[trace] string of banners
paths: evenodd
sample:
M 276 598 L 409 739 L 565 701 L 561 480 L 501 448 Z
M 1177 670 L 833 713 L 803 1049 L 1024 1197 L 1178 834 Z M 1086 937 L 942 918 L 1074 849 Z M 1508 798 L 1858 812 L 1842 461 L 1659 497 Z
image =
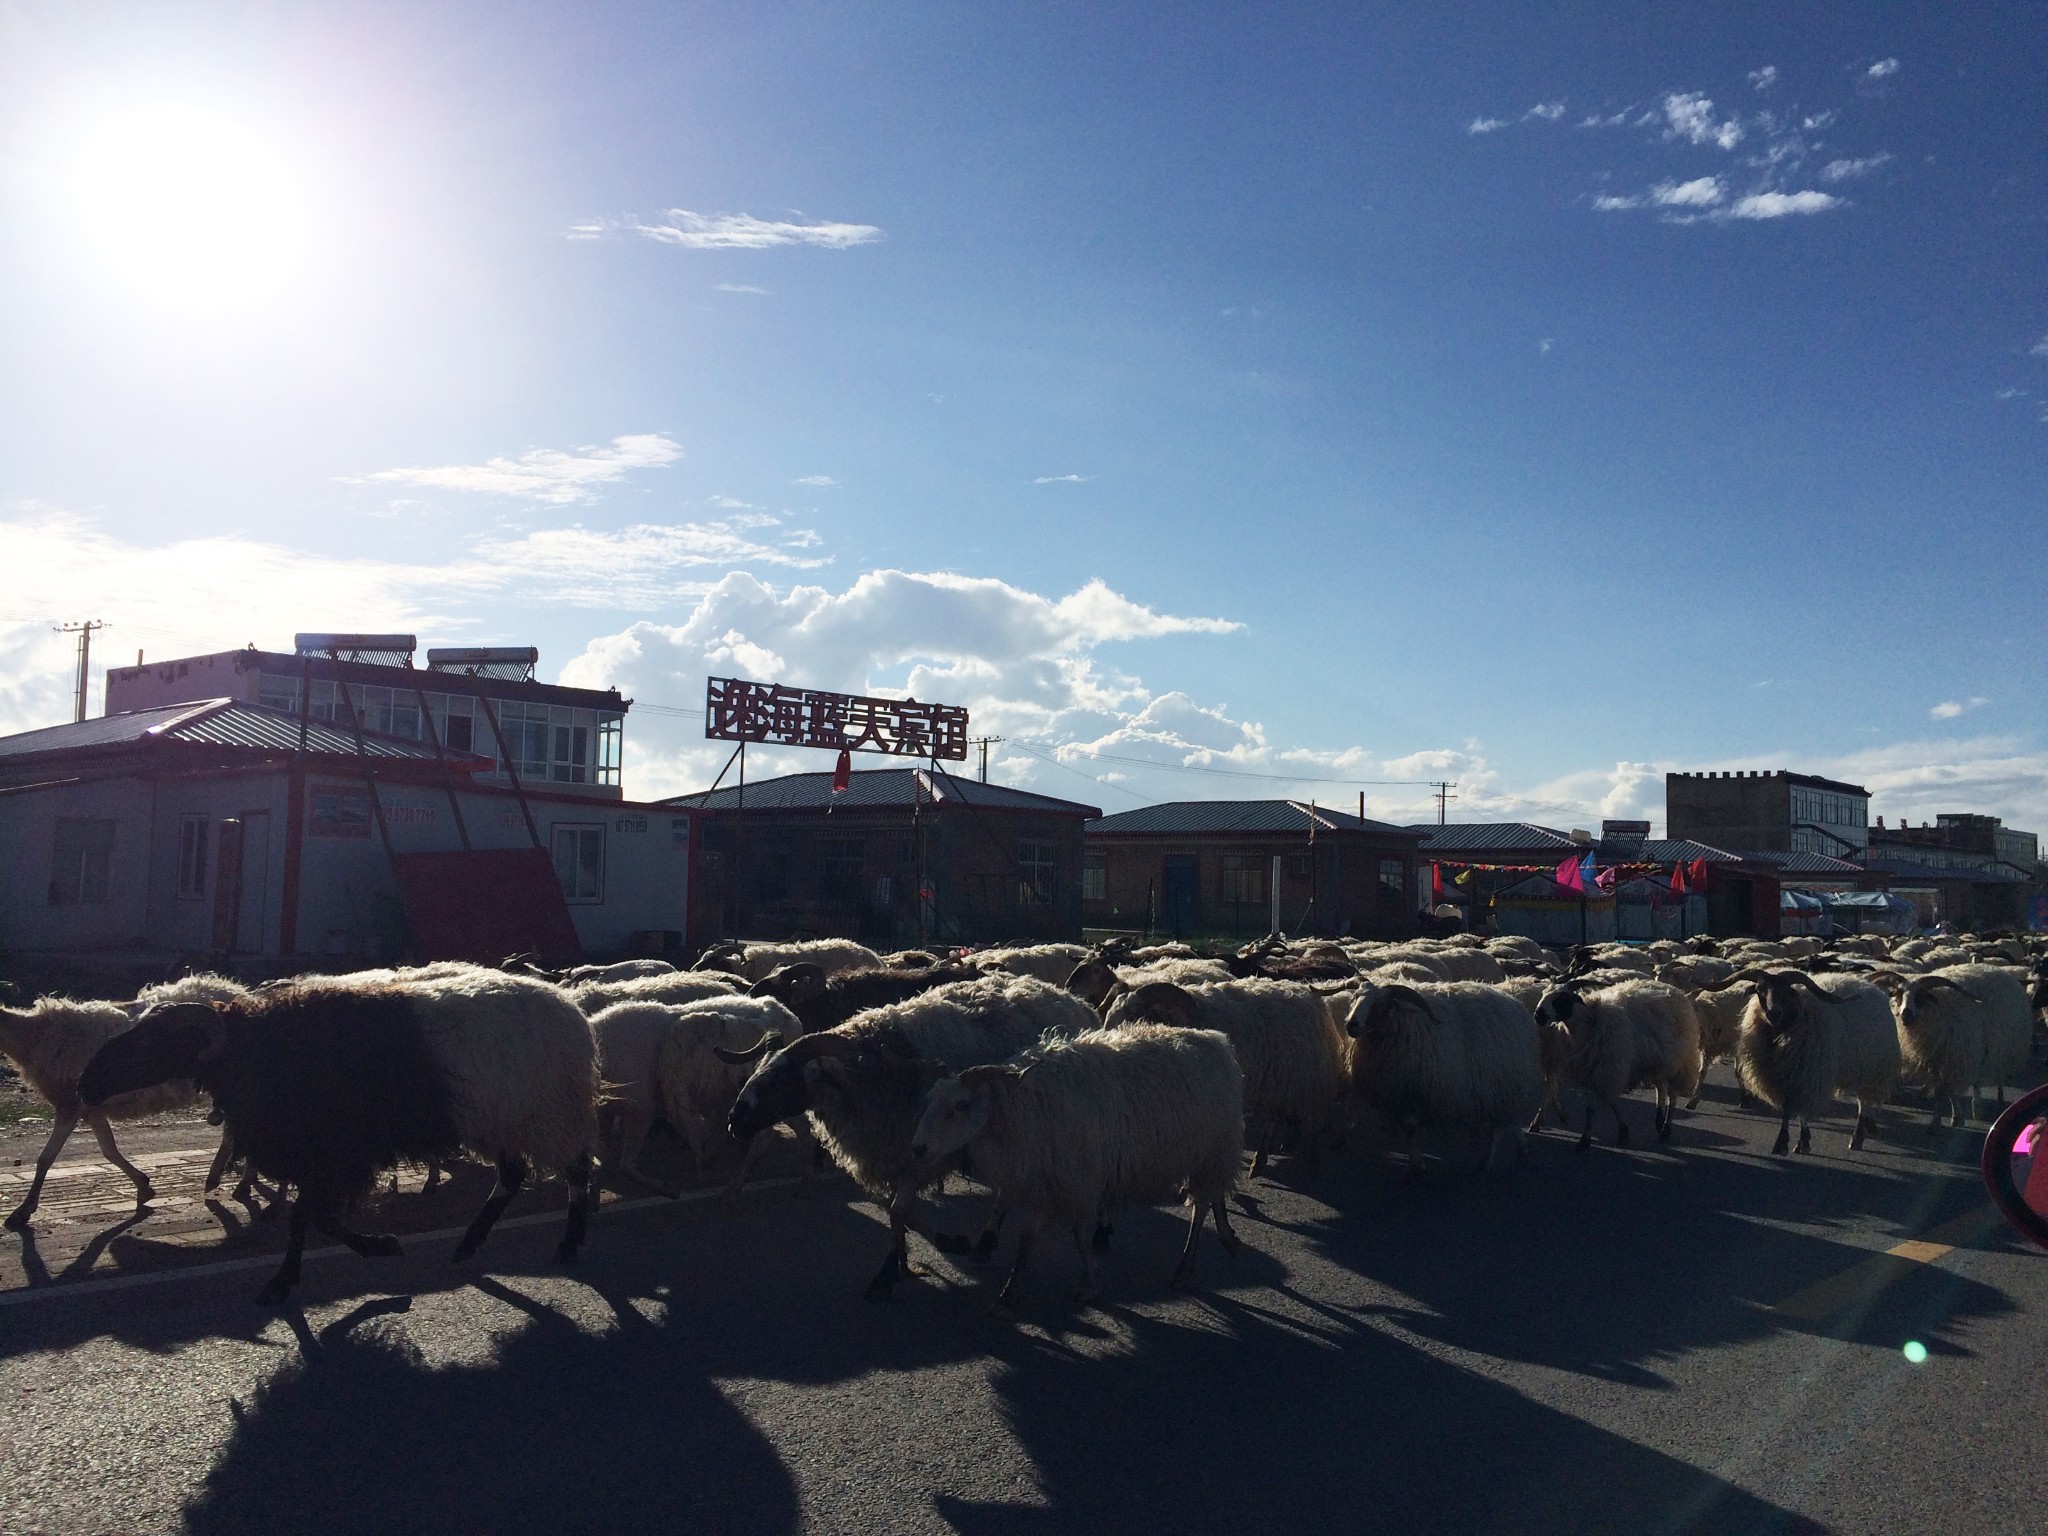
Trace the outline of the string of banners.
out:
M 713 676 L 707 679 L 706 739 L 818 748 L 843 752 L 862 750 L 923 759 L 966 760 L 968 748 L 968 711 L 961 707 L 802 689 Z

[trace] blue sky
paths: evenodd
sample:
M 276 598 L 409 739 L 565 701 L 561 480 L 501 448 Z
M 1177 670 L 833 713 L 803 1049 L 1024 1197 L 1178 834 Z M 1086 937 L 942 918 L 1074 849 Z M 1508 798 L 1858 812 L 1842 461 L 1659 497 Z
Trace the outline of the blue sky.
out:
M 708 670 L 949 699 L 1006 737 L 999 777 L 1116 808 L 1163 798 L 1286 792 L 1351 804 L 1362 780 L 1458 778 L 1462 813 L 1572 823 L 1660 810 L 1666 767 L 1790 766 L 1870 783 L 1880 814 L 1984 809 L 2048 831 L 2048 735 L 2041 710 L 2048 316 L 2043 280 L 2048 32 L 2041 7 L 1460 7 L 752 6 L 0 6 L 0 552 L 23 580 L 0 599 L 0 727 L 66 718 L 70 651 L 52 622 L 107 618 L 107 658 L 288 642 L 295 628 L 415 628 L 431 643 L 536 642 L 546 673 L 689 709 Z M 697 788 L 716 768 L 690 716 L 642 709 L 628 728 L 629 793 Z M 1427 790 L 1371 784 L 1375 811 L 1412 820 Z

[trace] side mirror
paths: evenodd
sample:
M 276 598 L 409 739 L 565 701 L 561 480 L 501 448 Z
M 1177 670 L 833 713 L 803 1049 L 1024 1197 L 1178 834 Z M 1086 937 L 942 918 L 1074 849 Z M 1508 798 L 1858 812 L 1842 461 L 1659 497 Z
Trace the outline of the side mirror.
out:
M 2042 1248 L 2048 1248 L 2048 1084 L 2022 1095 L 1999 1116 L 1986 1136 L 1979 1169 L 1995 1208 L 2019 1231 Z

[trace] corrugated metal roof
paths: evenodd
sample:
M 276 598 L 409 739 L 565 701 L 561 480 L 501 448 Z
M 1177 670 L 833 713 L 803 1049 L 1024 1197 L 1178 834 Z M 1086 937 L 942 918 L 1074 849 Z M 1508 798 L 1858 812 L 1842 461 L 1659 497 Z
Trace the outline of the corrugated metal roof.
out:
M 1962 882 L 1993 885 L 2028 884 L 2028 879 L 2014 871 L 1994 869 L 1950 869 L 1915 863 L 1904 859 L 1880 858 L 1870 860 L 1860 866 L 1850 866 L 1900 878 L 1931 882 Z
M 1095 817 L 1101 814 L 1098 808 L 1039 794 L 920 769 L 885 769 L 851 773 L 848 788 L 836 795 L 831 790 L 832 773 L 803 773 L 747 783 L 743 794 L 746 812 L 773 810 L 824 810 L 830 808 L 910 809 L 915 803 L 968 804 L 987 809 L 1022 810 Z M 660 804 L 712 811 L 738 810 L 742 803 L 737 785 L 708 792 L 671 797 Z
M 1703 860 L 1709 863 L 1741 863 L 1742 856 L 1714 846 L 1687 839 L 1653 839 L 1643 842 L 1639 856 L 1642 861 L 1665 864 Z
M 1567 833 L 1535 824 L 1516 822 L 1495 823 L 1413 824 L 1409 829 L 1427 836 L 1419 851 L 1424 855 L 1539 850 L 1565 853 L 1586 851 L 1591 845 L 1576 842 Z
M 244 748 L 262 752 L 292 752 L 298 748 L 300 723 L 296 715 L 223 698 L 157 707 L 0 737 L 0 760 L 23 759 L 142 746 L 152 741 Z M 436 755 L 430 745 L 365 732 L 363 754 L 377 759 L 433 761 Z M 307 749 L 315 754 L 355 756 L 358 750 L 353 732 L 319 720 L 307 722 Z M 465 769 L 486 766 L 488 760 L 469 754 L 449 753 L 452 762 Z
M 1088 835 L 1157 834 L 1188 836 L 1206 834 L 1241 833 L 1307 836 L 1312 818 L 1317 830 L 1358 832 L 1399 837 L 1413 836 L 1407 829 L 1301 801 L 1289 800 L 1204 800 L 1167 803 L 1116 813 L 1090 823 Z
M 1787 852 L 1772 850 L 1746 850 L 1740 855 L 1746 862 L 1774 867 L 1782 874 L 1831 876 L 1836 875 L 1854 876 L 1865 871 L 1864 865 L 1811 852 Z

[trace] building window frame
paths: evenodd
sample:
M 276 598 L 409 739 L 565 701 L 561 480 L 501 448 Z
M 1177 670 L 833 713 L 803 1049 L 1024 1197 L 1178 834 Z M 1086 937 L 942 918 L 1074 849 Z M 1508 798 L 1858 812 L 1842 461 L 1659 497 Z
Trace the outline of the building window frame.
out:
M 1270 856 L 1261 854 L 1233 854 L 1219 854 L 1217 862 L 1217 886 L 1219 902 L 1227 906 L 1244 907 L 1266 907 L 1270 900 Z
M 182 813 L 179 819 L 179 846 L 176 894 L 179 899 L 203 899 L 207 893 L 207 882 L 210 833 L 210 818 L 204 813 Z
M 48 893 L 50 906 L 105 905 L 111 900 L 111 868 L 117 824 L 112 818 L 58 816 L 54 818 L 51 875 Z
M 575 905 L 599 905 L 605 901 L 606 866 L 605 825 L 597 822 L 554 822 L 550 828 L 550 844 L 556 875 L 566 902 Z
M 1082 899 L 1086 902 L 1103 902 L 1107 900 L 1107 857 L 1102 855 L 1084 856 L 1082 875 Z
M 1377 862 L 1377 876 L 1376 893 L 1377 899 L 1381 904 L 1405 903 L 1408 895 L 1408 866 L 1404 859 L 1381 856 Z
M 1024 907 L 1042 907 L 1055 905 L 1058 899 L 1059 883 L 1060 846 L 1057 842 L 1039 839 L 1020 839 L 1017 844 L 1017 860 L 1020 872 L 1018 887 L 1018 905 Z

